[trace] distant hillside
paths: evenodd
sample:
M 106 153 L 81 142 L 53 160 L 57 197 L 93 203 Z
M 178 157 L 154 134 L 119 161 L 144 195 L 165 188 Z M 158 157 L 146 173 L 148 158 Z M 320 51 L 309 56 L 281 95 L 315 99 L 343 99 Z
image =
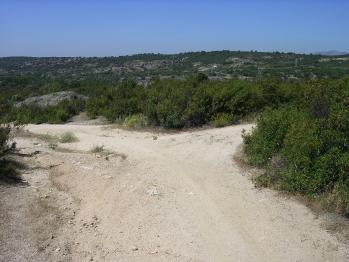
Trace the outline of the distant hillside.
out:
M 162 54 L 140 54 L 128 56 L 112 57 L 29 57 L 8 57 L 0 58 L 0 76 L 17 75 L 33 75 L 43 77 L 81 80 L 92 76 L 107 79 L 133 78 L 140 82 L 146 83 L 153 78 L 175 78 L 180 79 L 191 73 L 201 72 L 209 76 L 209 78 L 219 80 L 235 78 L 252 80 L 262 77 L 279 77 L 287 79 L 326 77 L 340 77 L 349 73 L 349 57 L 333 58 L 317 54 L 303 54 L 272 52 L 239 51 L 225 51 L 201 52 L 192 52 L 168 55 Z
M 326 56 L 338 56 L 349 55 L 349 52 L 345 52 L 334 50 L 329 50 L 331 51 L 318 52 L 315 54 Z

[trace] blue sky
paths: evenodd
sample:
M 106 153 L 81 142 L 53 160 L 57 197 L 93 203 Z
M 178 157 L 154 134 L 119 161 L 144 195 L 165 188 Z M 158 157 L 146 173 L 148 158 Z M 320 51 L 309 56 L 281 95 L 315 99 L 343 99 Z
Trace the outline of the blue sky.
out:
M 210 0 L 118 0 L 111 1 L 105 0 L 0 0 L 0 56 L 112 56 L 148 52 L 172 53 L 201 50 L 244 50 L 310 52 L 332 50 L 349 51 L 349 0 L 244 0 L 238 1 Z

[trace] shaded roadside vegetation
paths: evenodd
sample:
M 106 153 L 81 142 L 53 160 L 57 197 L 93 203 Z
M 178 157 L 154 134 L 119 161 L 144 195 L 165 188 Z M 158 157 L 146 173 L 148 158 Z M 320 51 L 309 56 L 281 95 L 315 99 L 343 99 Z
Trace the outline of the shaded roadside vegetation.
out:
M 0 128 L 0 183 L 2 182 L 9 183 L 13 183 L 20 182 L 21 180 L 16 170 L 18 167 L 18 163 L 8 158 L 7 159 L 8 154 L 12 152 L 14 148 L 15 144 L 12 144 L 8 141 L 10 140 L 11 128 L 9 125 L 1 125 Z
M 289 101 L 276 108 L 267 108 L 258 118 L 256 127 L 251 134 L 244 135 L 245 152 L 250 163 L 266 169 L 265 174 L 257 178 L 256 182 L 262 186 L 272 186 L 289 192 L 302 194 L 312 198 L 318 199 L 328 208 L 349 217 L 349 79 L 335 81 L 325 80 L 308 83 L 297 89 L 297 93 Z
M 19 108 L 13 107 L 7 117 L 9 121 L 17 121 L 22 124 L 32 123 L 37 124 L 46 123 L 57 124 L 65 122 L 73 116 L 76 115 L 84 109 L 84 101 L 80 100 L 68 101 L 70 100 L 65 100 L 61 102 L 56 106 L 50 106 L 43 108 L 33 105 L 23 106 Z

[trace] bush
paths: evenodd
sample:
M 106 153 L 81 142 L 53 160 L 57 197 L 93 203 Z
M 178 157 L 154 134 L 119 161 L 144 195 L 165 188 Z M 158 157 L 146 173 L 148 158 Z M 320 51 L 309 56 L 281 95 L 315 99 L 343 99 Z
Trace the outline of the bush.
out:
M 149 120 L 151 124 L 155 125 L 159 125 L 168 128 L 183 128 L 186 124 L 185 117 L 184 117 L 190 98 L 192 94 L 192 86 L 190 82 L 179 81 L 169 80 L 164 81 L 159 81 L 153 84 L 149 89 L 147 93 L 147 98 L 145 110 L 145 114 Z
M 114 123 L 134 115 L 144 115 L 149 125 L 160 126 L 167 128 L 178 128 L 200 126 L 208 123 L 214 119 L 218 114 L 223 113 L 234 116 L 234 119 L 227 122 L 233 122 L 246 116 L 261 111 L 264 106 L 275 101 L 278 102 L 283 99 L 278 99 L 279 94 L 274 95 L 273 99 L 269 99 L 271 91 L 267 88 L 263 89 L 258 84 L 234 80 L 222 82 L 208 81 L 204 75 L 200 74 L 189 77 L 187 80 L 158 80 L 153 82 L 146 88 L 136 85 L 131 81 L 124 81 L 93 97 L 88 101 L 86 107 L 88 115 L 94 118 L 101 114 Z
M 77 142 L 78 140 L 78 139 L 75 135 L 74 133 L 70 132 L 67 132 L 63 133 L 60 137 L 59 142 L 62 143 L 70 143 Z
M 136 114 L 138 115 L 133 115 L 126 117 L 123 123 L 123 127 L 124 126 L 128 128 L 143 128 L 147 126 L 148 124 L 147 118 L 144 115 L 140 114 Z
M 50 106 L 43 108 L 33 105 L 23 106 L 19 108 L 13 107 L 11 109 L 7 116 L 8 121 L 15 121 L 21 124 L 25 124 L 30 123 L 38 124 L 45 123 L 58 124 L 66 122 L 68 119 L 82 111 L 84 107 L 84 101 L 76 100 L 72 101 L 66 100 L 61 102 L 56 106 Z
M 86 107 L 88 115 L 93 118 L 102 115 L 106 117 L 109 121 L 114 122 L 125 118 L 130 115 L 142 113 L 142 109 L 144 102 L 145 96 L 144 92 L 145 92 L 144 88 L 136 85 L 134 81 L 129 80 L 125 80 L 115 86 L 111 87 L 107 90 L 105 90 L 97 96 L 92 97 L 87 103 Z
M 9 152 L 10 148 L 8 144 L 9 137 L 10 133 L 11 130 L 9 126 L 4 126 L 0 127 L 0 158 L 1 158 L 7 154 Z
M 236 123 L 236 119 L 233 115 L 225 113 L 218 113 L 213 119 L 211 122 L 211 125 L 217 128 L 222 127 L 223 127 Z
M 296 193 L 301 193 L 311 197 L 320 196 L 333 206 L 339 212 L 345 215 L 349 215 L 349 116 L 349 81 L 344 79 L 339 81 L 313 82 L 308 85 L 303 86 L 302 96 L 284 106 L 274 109 L 266 109 L 257 121 L 257 125 L 251 134 L 244 135 L 245 152 L 250 163 L 266 168 L 266 173 L 257 179 L 257 184 L 265 186 L 275 186 L 283 190 Z M 280 164 L 275 166 L 273 160 L 277 155 Z
M 56 143 L 50 142 L 49 141 L 48 147 L 53 150 L 56 150 L 58 146 Z
M 0 180 L 1 182 L 10 183 L 16 183 L 21 182 L 21 179 L 19 174 L 17 170 L 17 163 L 13 161 L 11 161 L 7 159 L 0 159 Z
M 6 182 L 9 183 L 14 182 L 18 182 L 21 180 L 16 170 L 15 162 L 11 161 L 6 158 L 7 154 L 11 152 L 12 148 L 13 150 L 15 144 L 9 144 L 10 135 L 11 131 L 11 127 L 9 126 L 1 126 L 0 129 L 0 181 Z
M 103 153 L 104 151 L 104 146 L 103 145 L 99 146 L 97 145 L 93 147 L 90 151 L 91 153 L 95 153 L 95 154 L 99 153 Z
M 185 124 L 187 126 L 199 126 L 203 125 L 207 123 L 211 120 L 213 112 L 212 106 L 213 104 L 213 100 L 210 90 L 209 83 L 204 83 L 206 84 L 200 86 L 195 89 L 191 98 L 190 102 L 187 107 L 184 114 Z
M 265 110 L 257 120 L 256 128 L 252 130 L 252 133 L 244 136 L 245 151 L 249 158 L 250 163 L 260 166 L 266 165 L 271 159 L 273 155 L 277 154 L 283 147 L 284 139 L 291 124 L 296 121 L 297 118 L 302 118 L 301 114 L 296 110 L 289 106 L 284 107 L 279 109 L 273 109 L 269 108 Z

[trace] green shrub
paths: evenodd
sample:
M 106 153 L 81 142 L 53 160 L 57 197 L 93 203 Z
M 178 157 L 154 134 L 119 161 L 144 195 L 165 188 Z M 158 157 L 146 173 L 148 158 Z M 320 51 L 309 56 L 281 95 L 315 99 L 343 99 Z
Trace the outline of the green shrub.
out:
M 286 106 L 274 109 L 268 109 L 259 117 L 256 127 L 251 134 L 244 134 L 245 152 L 250 163 L 266 168 L 266 173 L 256 179 L 257 184 L 264 186 L 275 186 L 283 190 L 296 193 L 301 193 L 311 197 L 318 196 L 326 198 L 326 202 L 335 207 L 334 209 L 345 215 L 349 215 L 349 106 L 349 83 L 347 79 L 338 81 L 319 81 L 303 86 L 302 95 Z M 278 169 L 272 164 L 274 157 L 278 156 L 282 164 Z
M 10 126 L 1 125 L 3 126 L 0 126 L 0 181 L 9 183 L 16 182 L 20 182 L 21 180 L 17 171 L 15 164 L 15 162 L 7 159 L 8 152 L 9 154 L 13 148 L 14 150 L 14 144 L 10 144 L 9 142 L 11 130 Z
M 76 100 L 72 101 L 66 100 L 61 102 L 56 106 L 50 106 L 43 108 L 39 107 L 35 105 L 31 105 L 23 106 L 19 108 L 13 107 L 8 111 L 7 116 L 7 121 L 16 121 L 17 123 L 24 124 L 31 123 L 38 124 L 45 123 L 58 124 L 66 122 L 69 118 L 77 114 L 83 110 L 85 102 L 84 101 Z
M 143 87 L 136 85 L 134 81 L 128 80 L 124 80 L 117 85 L 110 88 L 102 92 L 97 96 L 93 96 L 87 103 L 86 108 L 87 112 L 90 117 L 94 118 L 100 115 L 105 116 L 109 121 L 114 122 L 124 118 L 130 115 L 142 113 L 142 109 L 145 101 L 145 91 Z
M 236 119 L 233 115 L 225 113 L 218 113 L 213 119 L 211 122 L 211 125 L 217 128 L 222 127 L 228 126 L 232 124 L 236 123 Z
M 1 182 L 10 183 L 17 183 L 22 181 L 20 176 L 17 170 L 17 163 L 13 161 L 11 161 L 7 159 L 0 159 L 0 180 Z
M 189 76 L 187 80 L 158 80 L 154 81 L 147 87 L 138 86 L 132 81 L 126 80 L 119 83 L 108 88 L 102 88 L 91 97 L 85 106 L 88 116 L 95 118 L 100 115 L 105 116 L 110 122 L 119 122 L 130 116 L 142 114 L 146 117 L 149 125 L 160 126 L 167 128 L 177 128 L 201 126 L 207 124 L 215 118 L 217 114 L 224 113 L 234 116 L 234 121 L 259 112 L 267 105 L 274 107 L 285 100 L 291 89 L 285 85 L 282 90 L 276 89 L 276 82 L 269 86 L 265 84 L 234 80 L 228 81 L 208 81 L 208 78 L 202 74 Z
M 158 81 L 153 84 L 148 90 L 147 94 L 145 110 L 145 114 L 149 120 L 151 124 L 156 125 L 162 126 L 168 128 L 181 128 L 186 125 L 185 116 L 185 112 L 189 103 L 189 99 L 192 94 L 192 86 L 190 82 L 169 80 L 164 81 Z
M 78 140 L 78 139 L 75 135 L 74 133 L 70 132 L 67 132 L 63 133 L 60 137 L 59 142 L 62 143 L 70 143 L 77 142 Z
M 0 126 L 0 158 L 6 155 L 10 148 L 9 147 L 8 143 L 10 132 L 11 131 L 10 127 L 6 126 L 2 126 L 1 128 Z
M 270 161 L 273 155 L 278 153 L 282 149 L 285 137 L 287 133 L 289 127 L 297 118 L 301 118 L 301 114 L 296 110 L 291 107 L 286 107 L 278 109 L 273 109 L 269 108 L 265 110 L 257 120 L 256 128 L 253 129 L 251 134 L 244 135 L 245 151 L 247 153 L 250 163 L 260 166 L 265 165 Z
M 201 85 L 194 90 L 193 94 L 189 103 L 184 113 L 185 125 L 188 126 L 199 126 L 203 125 L 207 123 L 211 120 L 213 112 L 212 106 L 213 104 L 213 100 L 212 96 L 210 92 L 209 82 Z
M 133 115 L 126 117 L 123 123 L 123 127 L 124 126 L 128 128 L 143 128 L 147 126 L 148 124 L 147 118 L 144 115 L 140 114 L 136 114 L 138 115 Z
M 324 204 L 328 206 L 327 207 L 328 209 L 342 214 L 348 218 L 349 218 L 349 183 L 345 183 L 339 182 L 338 184 L 337 182 L 331 192 L 330 190 L 325 197 Z
M 56 150 L 58 146 L 56 143 L 50 142 L 48 145 L 49 148 L 53 150 Z

